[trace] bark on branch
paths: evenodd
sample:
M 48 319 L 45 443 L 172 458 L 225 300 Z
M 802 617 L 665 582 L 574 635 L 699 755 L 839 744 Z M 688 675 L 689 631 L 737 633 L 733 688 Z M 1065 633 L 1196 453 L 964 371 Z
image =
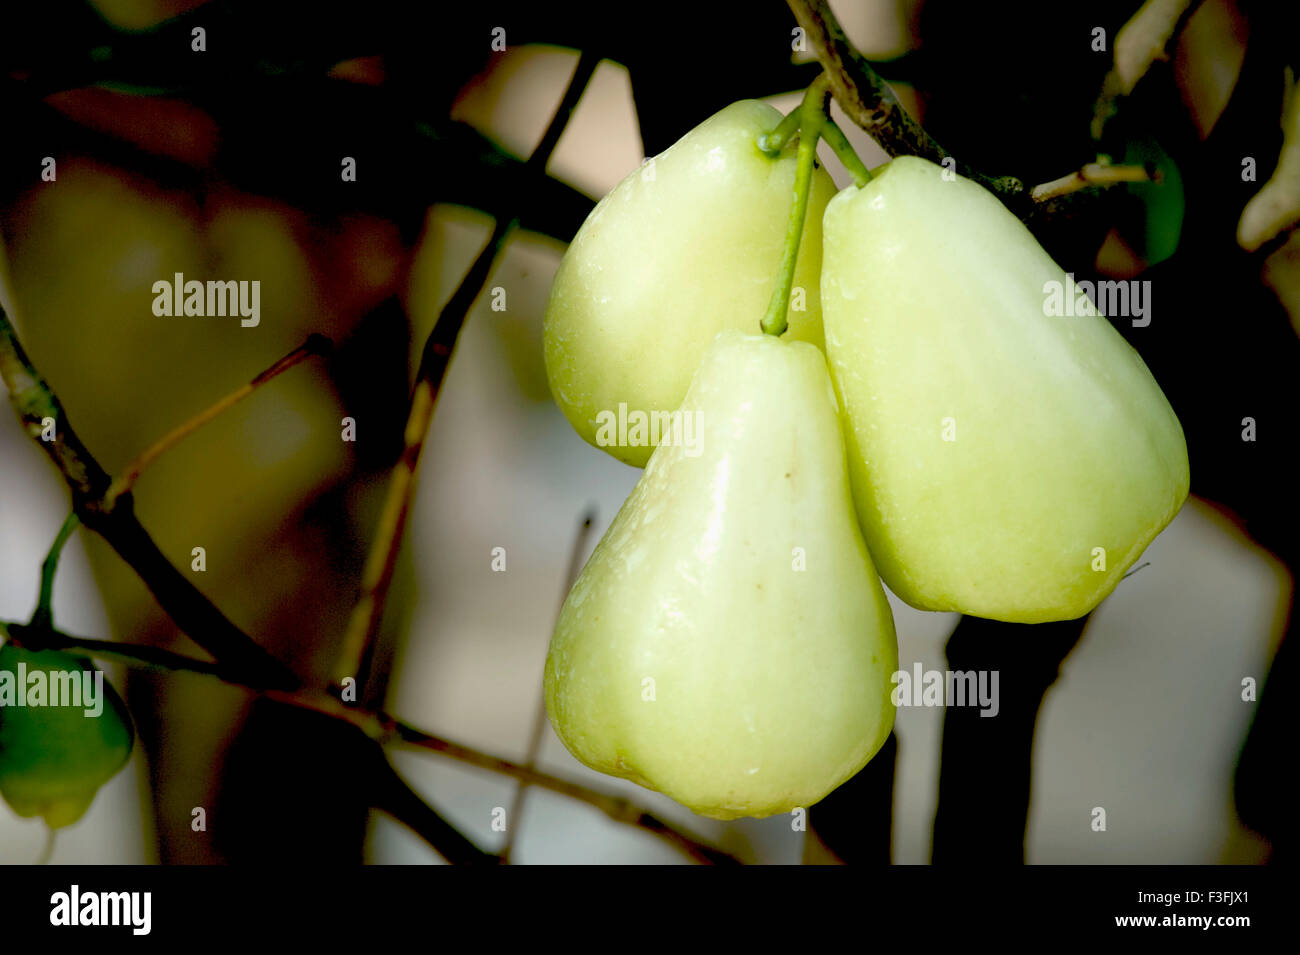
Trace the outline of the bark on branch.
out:
M 1015 212 L 1022 214 L 1027 206 L 1024 182 L 1013 176 L 989 177 L 963 162 L 941 146 L 904 108 L 888 85 L 849 41 L 826 0 L 786 0 L 828 77 L 835 99 L 853 121 L 871 135 L 890 156 L 910 155 L 919 156 L 941 165 L 950 158 L 957 173 L 986 187 Z
M 78 437 L 56 395 L 28 358 L 7 315 L 0 307 L 0 373 L 9 391 L 9 399 L 27 432 L 56 464 L 71 492 L 73 509 L 85 526 L 99 534 L 138 575 L 179 628 L 218 660 L 240 669 L 253 684 L 264 687 L 293 688 L 300 682 L 294 672 L 232 623 L 207 597 L 167 559 L 134 514 L 132 494 L 111 495 L 112 479 Z M 53 428 L 54 440 L 42 439 Z
M 826 0 L 786 0 L 828 77 L 834 98 L 854 122 L 871 135 L 890 156 L 915 155 L 941 165 L 946 163 L 957 173 L 986 187 L 1022 220 L 1040 220 L 1061 208 L 1056 201 L 1066 194 L 1081 193 L 1084 198 L 1095 196 L 1100 189 L 1120 182 L 1135 181 L 1118 174 L 1086 179 L 1078 171 L 1028 190 L 1023 180 L 1015 176 L 991 177 L 968 165 L 939 144 L 903 107 L 889 86 L 849 41 Z

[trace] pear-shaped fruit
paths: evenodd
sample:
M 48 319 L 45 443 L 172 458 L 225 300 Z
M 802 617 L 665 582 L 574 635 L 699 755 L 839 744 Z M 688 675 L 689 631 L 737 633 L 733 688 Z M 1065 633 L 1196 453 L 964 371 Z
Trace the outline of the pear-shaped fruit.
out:
M 846 189 L 831 202 L 825 216 L 822 294 L 828 358 L 847 419 L 848 456 L 858 514 L 871 552 L 888 587 L 913 606 L 1020 622 L 1072 619 L 1091 611 L 1115 586 L 1125 571 L 1175 515 L 1189 492 L 1188 458 L 1183 432 L 1171 407 L 1140 357 L 1084 297 L 1070 309 L 1056 308 L 1075 287 L 1022 224 L 983 188 L 918 158 L 896 158 L 865 187 Z
M 32 651 L 7 644 L 0 649 L 0 794 L 20 817 L 42 816 L 52 829 L 71 825 L 85 815 L 100 787 L 127 764 L 135 737 L 127 707 L 113 688 L 91 662 L 59 651 Z M 103 686 L 96 707 L 84 691 L 97 694 Z
M 856 772 L 877 752 L 892 728 L 891 677 L 898 663 L 892 614 L 852 513 L 840 420 L 824 356 L 810 344 L 724 330 L 705 353 L 680 412 L 699 424 L 694 437 L 659 445 L 645 472 L 589 560 L 562 608 L 546 662 L 545 694 L 552 725 L 571 752 L 588 766 L 660 790 L 698 813 L 719 818 L 771 815 L 814 803 Z
M 636 467 L 645 466 L 660 428 L 653 414 L 674 412 L 681 403 L 702 352 L 723 327 L 757 333 L 779 273 L 794 187 L 796 160 L 792 149 L 773 159 L 757 148 L 757 137 L 776 128 L 782 115 L 762 102 L 742 101 L 723 109 L 624 180 L 597 205 L 572 242 L 555 277 L 544 324 L 544 350 L 548 380 L 558 405 L 583 439 Z M 819 167 L 814 174 L 788 318 L 788 336 L 822 346 L 819 294 L 821 214 L 835 190 L 831 178 Z

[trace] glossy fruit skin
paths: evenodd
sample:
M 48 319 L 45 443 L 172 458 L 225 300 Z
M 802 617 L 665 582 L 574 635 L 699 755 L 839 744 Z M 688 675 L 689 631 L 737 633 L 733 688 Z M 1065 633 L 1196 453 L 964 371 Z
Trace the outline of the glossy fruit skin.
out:
M 548 379 L 556 402 L 582 438 L 600 448 L 598 417 L 603 411 L 673 411 L 679 406 L 703 351 L 723 327 L 757 334 L 778 276 L 793 194 L 796 160 L 790 148 L 774 159 L 757 149 L 757 137 L 779 125 L 781 113 L 758 101 L 740 101 L 715 114 L 645 166 L 631 173 L 597 205 L 569 246 L 555 278 L 544 322 L 544 352 Z M 822 212 L 835 191 L 827 172 L 815 169 L 793 286 L 803 290 L 804 310 L 788 310 L 788 337 L 822 346 L 819 293 Z M 643 468 L 653 448 L 648 444 L 607 444 L 602 448 L 626 463 Z
M 984 189 L 969 180 L 944 181 L 940 166 L 911 157 L 895 159 L 863 189 L 847 188 L 830 203 L 825 216 L 822 294 L 828 358 L 847 419 L 846 435 L 855 502 L 868 545 L 886 584 L 907 603 L 924 610 L 952 610 L 1016 623 L 1078 618 L 1098 606 L 1154 537 L 1172 520 L 1189 493 L 1188 453 L 1179 420 L 1137 353 L 1101 315 L 1048 315 L 1046 284 L 1067 278 L 1021 223 Z M 1096 548 L 1105 548 L 1105 570 L 1096 570 Z
M 82 818 L 102 785 L 118 773 L 129 759 L 135 734 L 127 707 L 106 679 L 103 683 L 103 710 L 97 717 L 86 716 L 83 708 L 58 706 L 0 706 L 0 794 L 20 817 L 43 817 L 51 829 L 71 825 Z M 83 672 L 96 670 L 91 662 L 59 651 L 32 651 L 9 644 L 0 648 L 0 670 L 17 674 L 19 662 L 25 663 L 27 674 L 39 669 L 48 672 L 70 672 L 80 679 Z
M 844 457 L 841 425 L 824 357 L 813 345 L 724 330 L 705 353 L 682 409 L 701 412 L 700 454 L 691 457 L 682 444 L 661 445 L 579 577 L 561 610 L 545 667 L 545 696 L 552 724 L 572 754 L 592 768 L 659 790 L 700 814 L 725 819 L 781 813 L 812 804 L 854 774 L 879 750 L 893 726 L 890 678 L 898 667 L 893 617 L 853 516 Z M 795 569 L 796 548 L 802 548 L 806 569 Z

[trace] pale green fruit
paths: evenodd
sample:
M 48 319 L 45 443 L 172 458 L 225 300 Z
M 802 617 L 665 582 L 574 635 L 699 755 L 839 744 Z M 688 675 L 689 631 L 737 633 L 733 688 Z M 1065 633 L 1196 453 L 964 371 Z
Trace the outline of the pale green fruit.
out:
M 1086 315 L 1053 316 L 1047 304 L 1053 281 L 1063 291 L 1067 278 L 1022 224 L 989 193 L 969 180 L 944 181 L 941 168 L 919 158 L 898 158 L 865 187 L 844 189 L 826 211 L 822 295 L 828 355 L 846 416 L 848 455 L 859 519 L 883 579 L 896 594 L 919 609 L 951 610 L 1018 623 L 1081 617 L 1111 592 L 1126 570 L 1175 515 L 1189 492 L 1188 454 L 1179 421 L 1140 357 L 1094 308 Z
M 852 513 L 840 420 L 824 357 L 813 345 L 724 330 L 705 353 L 681 410 L 698 418 L 699 430 L 659 449 L 579 577 L 561 611 L 546 664 L 545 691 L 551 723 L 572 754 L 592 768 L 660 790 L 698 813 L 719 818 L 771 815 L 814 803 L 859 770 L 878 751 L 892 728 L 891 677 L 898 665 L 892 614 Z
M 638 433 L 634 416 L 677 410 L 704 349 L 724 327 L 757 333 L 774 288 L 793 199 L 796 158 L 790 148 L 773 160 L 756 147 L 758 136 L 777 127 L 782 115 L 759 101 L 741 101 L 722 110 L 624 180 L 596 206 L 570 245 L 554 280 L 544 325 L 544 351 L 548 380 L 557 403 L 582 438 L 631 465 L 644 466 L 653 448 L 649 426 Z M 820 167 L 815 171 L 796 271 L 787 337 L 823 345 L 818 297 L 822 214 L 835 189 L 831 179 Z M 619 435 L 620 404 L 627 422 Z

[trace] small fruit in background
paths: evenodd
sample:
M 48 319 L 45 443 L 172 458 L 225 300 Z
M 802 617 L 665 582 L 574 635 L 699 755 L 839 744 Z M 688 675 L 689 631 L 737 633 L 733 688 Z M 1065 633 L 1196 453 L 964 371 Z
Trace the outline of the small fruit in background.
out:
M 898 666 L 893 617 L 852 512 L 840 419 L 824 356 L 810 344 L 724 330 L 705 353 L 681 409 L 682 432 L 660 447 L 571 590 L 559 617 L 545 668 L 546 701 L 553 727 L 572 753 L 590 767 L 659 790 L 700 814 L 724 819 L 780 813 L 816 802 L 859 770 L 879 750 L 893 726 L 890 678 Z
M 128 763 L 134 740 L 134 729 L 124 702 L 95 666 L 87 660 L 59 651 L 34 651 L 8 644 L 0 648 L 0 794 L 17 814 L 24 817 L 42 817 L 51 828 L 67 827 L 81 819 L 102 787 Z M 84 687 L 87 675 L 102 688 L 98 715 L 88 715 L 84 696 L 80 705 L 56 705 L 56 687 Z M 43 705 L 18 705 L 27 692 L 18 687 L 19 680 L 37 673 L 47 689 Z
M 779 274 L 797 162 L 792 149 L 773 159 L 757 147 L 758 137 L 776 128 L 783 116 L 770 106 L 753 100 L 734 103 L 692 130 L 668 150 L 634 171 L 598 204 L 572 242 L 555 277 L 543 327 L 547 376 L 557 403 L 582 438 L 632 465 L 644 466 L 654 448 L 651 443 L 609 443 L 598 437 L 601 414 L 670 412 L 680 405 L 702 353 L 722 328 L 756 333 Z M 822 345 L 818 292 L 822 212 L 835 190 L 828 173 L 816 169 L 793 284 L 796 290 L 788 317 L 790 338 Z

